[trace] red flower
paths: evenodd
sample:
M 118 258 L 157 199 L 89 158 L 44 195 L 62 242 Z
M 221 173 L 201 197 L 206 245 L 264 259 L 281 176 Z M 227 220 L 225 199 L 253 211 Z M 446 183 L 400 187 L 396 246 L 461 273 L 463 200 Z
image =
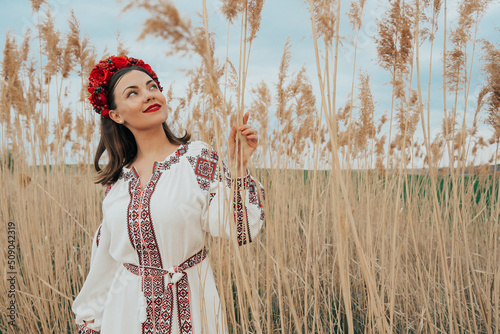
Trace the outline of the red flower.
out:
M 109 67 L 109 63 L 105 60 L 102 60 L 98 63 L 99 64 L 94 67 L 96 68 L 100 68 L 105 69 Z
M 152 76 L 153 76 L 153 71 L 150 65 L 148 64 L 142 63 L 141 65 L 137 65 L 143 68 Z
M 91 73 L 90 75 L 90 79 L 88 79 L 92 82 L 96 82 L 100 84 L 105 84 L 107 85 L 112 75 L 112 74 L 108 69 L 98 68 L 94 68 Z
M 145 64 L 143 60 L 137 59 L 133 59 L 136 61 L 135 66 L 141 66 L 141 67 Z
M 113 63 L 117 70 L 128 67 L 129 65 L 128 59 L 126 57 L 120 56 L 114 56 L 110 58 L 112 62 Z
M 98 93 L 93 93 L 89 98 L 90 102 L 95 106 L 103 106 L 107 101 L 107 94 L 103 93 L 105 92 L 102 92 Z
M 88 92 L 92 95 L 88 98 L 96 113 L 101 114 L 102 117 L 109 117 L 109 109 L 107 109 L 107 88 L 112 75 L 121 69 L 133 66 L 137 66 L 141 67 L 147 71 L 157 84 L 161 92 L 162 88 L 155 73 L 150 66 L 140 59 L 136 59 L 131 57 L 129 58 L 122 56 L 112 56 L 96 64 L 90 74 L 89 79 Z

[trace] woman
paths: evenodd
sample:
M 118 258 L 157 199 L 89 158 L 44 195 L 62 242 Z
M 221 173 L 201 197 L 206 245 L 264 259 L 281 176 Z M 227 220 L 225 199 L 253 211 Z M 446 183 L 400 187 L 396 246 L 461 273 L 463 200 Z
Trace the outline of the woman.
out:
M 166 126 L 167 104 L 157 77 L 152 68 L 141 60 L 123 57 L 110 57 L 95 66 L 90 75 L 89 82 L 90 101 L 95 111 L 101 115 L 101 136 L 94 163 L 98 176 L 97 182 L 107 186 L 103 203 L 103 221 L 96 232 L 92 246 L 91 267 L 85 282 L 72 307 L 80 333 L 212 333 L 225 332 L 225 324 L 213 275 L 204 246 L 204 235 L 207 231 L 214 236 L 235 237 L 240 245 L 251 242 L 263 224 L 264 214 L 262 203 L 264 191 L 260 183 L 247 174 L 246 162 L 257 147 L 256 131 L 247 124 L 248 114 L 244 116 L 242 125 L 231 129 L 228 142 L 229 169 L 205 143 L 199 141 L 189 142 L 189 135 L 178 138 Z M 242 158 L 234 159 L 240 156 L 236 141 L 238 130 L 249 148 Z M 101 170 L 98 163 L 105 150 L 109 158 L 108 164 Z

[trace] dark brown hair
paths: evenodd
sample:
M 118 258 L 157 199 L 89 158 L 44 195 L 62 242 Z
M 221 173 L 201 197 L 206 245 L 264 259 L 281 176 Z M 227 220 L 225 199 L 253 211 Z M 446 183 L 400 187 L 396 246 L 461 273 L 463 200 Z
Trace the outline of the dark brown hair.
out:
M 123 125 L 117 123 L 108 117 L 102 117 L 100 123 L 100 129 L 101 135 L 94 159 L 94 167 L 97 173 L 95 183 L 106 185 L 114 184 L 118 179 L 122 170 L 122 167 L 130 164 L 136 159 L 137 151 L 137 146 L 135 138 L 130 130 Z M 113 74 L 108 85 L 108 104 L 110 109 L 116 109 L 113 92 L 115 87 L 121 77 L 132 70 L 138 70 L 150 75 L 145 69 L 137 66 L 134 66 L 122 69 Z M 190 136 L 186 131 L 183 137 L 177 137 L 169 128 L 165 121 L 162 125 L 168 139 L 171 143 L 180 145 L 189 142 Z M 99 164 L 99 160 L 105 151 L 108 151 L 109 161 L 101 170 Z

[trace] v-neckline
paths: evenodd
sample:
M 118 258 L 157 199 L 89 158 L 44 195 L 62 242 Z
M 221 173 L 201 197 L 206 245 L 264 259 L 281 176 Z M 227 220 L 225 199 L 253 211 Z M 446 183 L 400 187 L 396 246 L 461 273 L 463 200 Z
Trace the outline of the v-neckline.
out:
M 174 151 L 169 154 L 161 161 L 154 161 L 151 175 L 149 179 L 143 189 L 141 180 L 140 175 L 134 165 L 130 168 L 124 167 L 121 168 L 126 172 L 124 173 L 132 172 L 138 180 L 139 182 L 139 186 L 141 194 L 145 189 L 146 189 L 150 182 L 153 177 L 157 171 L 157 166 L 159 163 L 163 163 L 173 156 L 174 155 L 178 153 L 178 152 L 184 145 L 180 144 Z
M 151 175 L 149 178 L 149 179 L 145 184 L 143 189 L 141 177 L 134 165 L 131 169 L 133 173 L 134 173 L 137 178 L 139 182 L 139 186 L 141 193 L 146 189 L 154 175 L 156 171 L 156 167 L 159 162 L 158 161 L 154 161 L 152 168 Z M 167 160 L 170 156 L 176 152 L 178 150 L 176 150 L 165 158 L 163 161 L 163 162 Z

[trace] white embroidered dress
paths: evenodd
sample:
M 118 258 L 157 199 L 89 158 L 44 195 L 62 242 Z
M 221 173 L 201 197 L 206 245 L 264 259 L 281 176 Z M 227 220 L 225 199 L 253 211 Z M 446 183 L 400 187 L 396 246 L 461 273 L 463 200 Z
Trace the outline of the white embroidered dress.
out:
M 142 191 L 139 177 L 135 169 L 123 168 L 119 180 L 108 188 L 103 203 L 103 220 L 97 231 L 93 241 L 90 271 L 83 286 L 72 307 L 80 333 L 124 334 L 155 333 L 224 333 L 226 329 L 213 274 L 204 249 L 204 234 L 209 231 L 213 236 L 236 237 L 240 245 L 251 242 L 262 226 L 264 218 L 263 202 L 264 190 L 260 183 L 249 175 L 236 179 L 236 185 L 231 185 L 231 178 L 224 164 L 219 162 L 217 154 L 201 141 L 195 141 L 181 146 L 162 162 L 155 162 L 152 177 Z M 83 320 L 95 322 L 84 326 Z M 230 219 L 224 219 L 228 212 Z

